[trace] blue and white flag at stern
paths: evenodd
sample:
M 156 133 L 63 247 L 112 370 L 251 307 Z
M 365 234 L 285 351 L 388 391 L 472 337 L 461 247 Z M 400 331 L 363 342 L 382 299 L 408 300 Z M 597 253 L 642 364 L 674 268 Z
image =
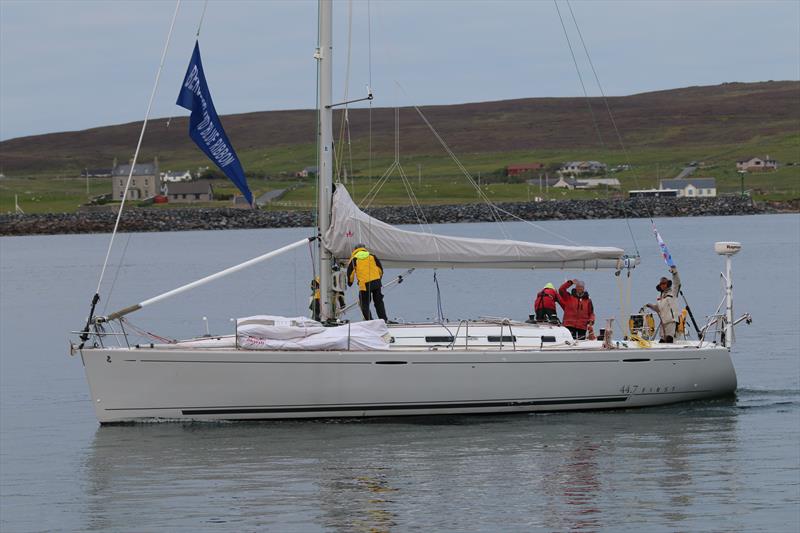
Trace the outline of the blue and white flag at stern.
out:
M 189 126 L 189 135 L 203 152 L 211 159 L 240 190 L 249 204 L 253 206 L 253 197 L 246 180 L 243 169 L 233 147 L 224 131 L 213 104 L 204 74 L 200 54 L 199 43 L 197 41 L 183 82 L 177 99 L 176 104 L 191 111 Z
M 669 251 L 666 245 L 656 227 L 654 223 L 652 223 L 652 228 L 653 232 L 661 250 L 662 256 L 667 266 L 671 268 L 676 266 Z

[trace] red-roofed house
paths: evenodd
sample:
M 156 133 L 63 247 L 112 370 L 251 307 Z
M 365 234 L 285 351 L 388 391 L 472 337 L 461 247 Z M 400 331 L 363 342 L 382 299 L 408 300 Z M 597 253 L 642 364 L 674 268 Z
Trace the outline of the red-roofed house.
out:
M 538 163 L 511 165 L 506 166 L 506 175 L 510 177 L 528 174 L 545 169 L 545 164 L 536 162 Z

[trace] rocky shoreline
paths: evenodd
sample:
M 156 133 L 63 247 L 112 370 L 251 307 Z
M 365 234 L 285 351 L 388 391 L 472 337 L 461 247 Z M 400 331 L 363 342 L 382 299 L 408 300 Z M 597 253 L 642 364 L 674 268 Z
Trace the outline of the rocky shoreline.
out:
M 650 217 L 678 217 L 741 215 L 786 212 L 798 212 L 798 202 L 782 203 L 754 203 L 749 198 L 727 196 L 701 199 L 675 198 L 612 200 L 569 200 L 496 204 L 499 208 L 514 215 L 502 214 L 503 219 L 547 220 L 601 219 Z M 303 227 L 311 227 L 315 221 L 310 211 L 255 211 L 243 209 L 214 208 L 158 209 L 134 208 L 124 212 L 120 221 L 120 232 L 138 232 Z M 0 214 L 0 236 L 60 234 L 107 233 L 113 229 L 116 213 L 109 211 L 30 215 L 12 214 Z M 424 205 L 422 209 L 427 223 L 488 222 L 495 220 L 486 204 Z M 391 224 L 417 224 L 417 215 L 407 206 L 368 208 L 370 215 Z

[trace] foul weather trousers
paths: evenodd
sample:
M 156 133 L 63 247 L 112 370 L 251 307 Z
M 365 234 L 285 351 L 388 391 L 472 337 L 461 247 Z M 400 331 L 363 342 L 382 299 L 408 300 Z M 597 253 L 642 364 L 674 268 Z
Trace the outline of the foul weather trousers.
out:
M 370 300 L 374 303 L 375 310 L 379 318 L 388 321 L 384 305 L 383 296 L 381 290 L 381 282 L 379 279 L 367 283 L 365 291 L 359 291 L 359 304 L 364 320 L 372 320 L 372 316 L 370 310 Z

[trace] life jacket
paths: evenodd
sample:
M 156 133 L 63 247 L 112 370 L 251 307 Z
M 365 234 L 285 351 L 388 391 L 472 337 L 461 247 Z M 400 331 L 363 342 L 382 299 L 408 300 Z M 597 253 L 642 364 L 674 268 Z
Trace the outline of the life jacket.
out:
M 676 328 L 676 334 L 680 334 L 685 336 L 686 332 L 686 318 L 688 314 L 687 309 L 684 308 L 681 312 L 679 316 Z
M 592 302 L 588 292 L 584 292 L 580 297 L 576 296 L 574 289 L 571 293 L 567 292 L 568 283 L 564 283 L 559 290 L 559 303 L 564 310 L 564 314 L 562 324 L 567 327 L 571 327 L 582 330 L 586 330 L 588 322 L 594 322 L 595 316 Z
M 353 268 L 349 269 L 349 277 L 348 281 L 352 284 L 354 276 L 357 278 L 359 290 L 366 291 L 366 284 L 372 281 L 381 279 L 383 273 L 381 268 L 377 263 L 375 257 L 364 248 L 357 248 L 352 252 L 350 261 Z
M 534 304 L 534 311 L 547 310 L 556 311 L 556 303 L 558 300 L 558 295 L 555 289 L 545 288 L 537 294 Z
M 319 277 L 314 278 L 311 283 L 311 288 L 313 291 L 313 299 L 316 300 L 320 300 L 320 286 Z

